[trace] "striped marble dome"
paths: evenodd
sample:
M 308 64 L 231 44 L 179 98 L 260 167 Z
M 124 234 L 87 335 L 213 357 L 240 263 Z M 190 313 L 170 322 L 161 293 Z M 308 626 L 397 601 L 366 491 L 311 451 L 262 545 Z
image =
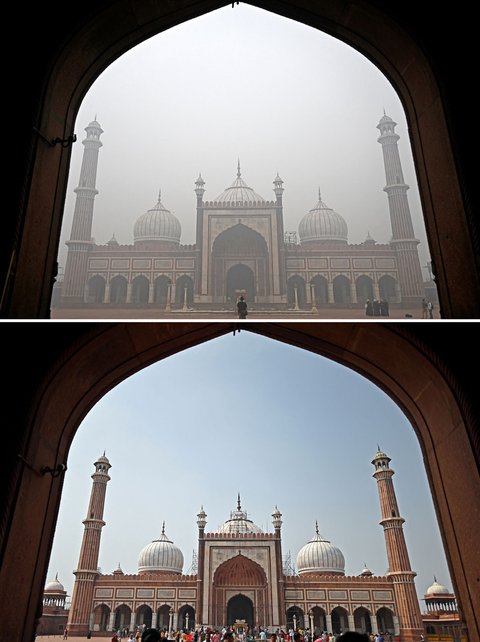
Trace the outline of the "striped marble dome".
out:
M 238 161 L 237 172 L 237 177 L 230 187 L 229 187 L 216 197 L 215 202 L 220 203 L 227 203 L 230 205 L 234 205 L 238 204 L 243 205 L 249 205 L 265 203 L 265 199 L 248 186 L 241 176 L 240 163 Z
M 45 586 L 44 591 L 48 593 L 48 592 L 52 593 L 65 592 L 65 589 L 63 585 L 58 579 L 58 574 L 56 574 L 55 579 L 48 582 Z
M 169 539 L 165 533 L 165 525 L 163 524 L 161 536 L 146 546 L 140 553 L 138 561 L 138 573 L 145 573 L 159 571 L 177 573 L 182 573 L 184 560 L 181 550 Z
M 223 525 L 218 530 L 219 533 L 232 533 L 236 534 L 249 533 L 261 533 L 263 532 L 253 521 L 248 518 L 247 512 L 241 509 L 240 496 L 238 494 L 237 504 L 237 508 L 235 511 L 231 511 L 229 520 L 225 521 Z
M 179 245 L 181 234 L 181 224 L 174 214 L 164 207 L 161 201 L 161 193 L 159 192 L 158 200 L 156 205 L 138 218 L 134 226 L 134 242 L 145 241 L 160 241 L 173 242 Z
M 427 588 L 426 595 L 439 595 L 450 594 L 449 590 L 446 586 L 441 584 L 437 582 L 436 578 L 434 578 L 434 581 L 432 585 Z
M 296 560 L 299 575 L 304 574 L 311 573 L 327 575 L 345 575 L 345 560 L 341 551 L 322 536 L 319 532 L 317 523 L 316 528 L 316 535 L 299 552 Z
M 319 190 L 318 202 L 301 220 L 299 226 L 299 237 L 301 243 L 324 241 L 338 241 L 348 243 L 348 228 L 346 223 L 342 216 L 326 205 L 323 201 Z

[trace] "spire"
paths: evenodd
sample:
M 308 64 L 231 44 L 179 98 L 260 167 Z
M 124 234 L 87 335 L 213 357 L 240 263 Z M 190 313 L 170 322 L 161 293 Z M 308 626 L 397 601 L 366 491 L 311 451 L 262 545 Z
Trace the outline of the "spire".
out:
M 322 200 L 321 195 L 321 189 L 319 186 L 318 191 L 318 196 L 320 202 Z
M 240 493 L 238 493 L 237 502 L 237 510 L 239 511 L 241 510 Z
M 165 521 L 163 521 L 162 530 L 162 535 L 165 535 Z
M 240 164 L 240 160 L 238 158 L 237 171 L 237 178 L 240 178 L 241 176 Z
M 316 520 L 316 534 L 319 535 L 319 533 L 318 520 Z

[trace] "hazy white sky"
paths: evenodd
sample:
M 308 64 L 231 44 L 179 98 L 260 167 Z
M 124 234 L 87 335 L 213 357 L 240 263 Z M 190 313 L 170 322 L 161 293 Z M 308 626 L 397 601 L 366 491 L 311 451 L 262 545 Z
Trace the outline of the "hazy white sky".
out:
M 316 519 L 321 534 L 342 550 L 346 561 L 346 574 L 358 575 L 366 564 L 374 574 L 384 575 L 388 566 L 372 459 L 379 447 L 391 457 L 396 492 L 413 570 L 417 572 L 416 585 L 420 600 L 436 575 L 438 581 L 452 587 L 418 441 L 406 417 L 387 395 L 361 376 L 334 362 L 246 331 L 216 339 L 169 358 L 139 372 L 106 395 L 85 418 L 72 445 L 47 579 L 57 576 L 71 596 L 92 485 L 95 460 L 105 452 L 112 466 L 107 491 L 99 564 L 103 573 L 111 573 L 120 565 L 125 573 L 137 573 L 140 550 L 160 535 L 164 520 L 166 533 L 184 553 L 184 573 L 189 573 L 198 535 L 196 516 L 202 505 L 207 513 L 207 532 L 215 531 L 236 507 L 237 493 L 250 518 L 265 531 L 272 532 L 271 515 L 276 505 L 283 514 L 282 549 L 295 562 L 298 551 L 314 536 Z
M 60 266 L 65 264 L 66 241 L 69 237 L 83 151 L 84 129 L 96 116 L 104 131 L 100 150 L 93 231 L 97 243 L 106 243 L 114 234 L 121 245 L 133 243 L 133 227 L 137 218 L 156 204 L 159 188 L 164 206 L 176 214 L 182 224 L 182 244 L 195 243 L 195 181 L 200 171 L 206 183 L 205 200 L 214 200 L 235 178 L 239 158 L 245 182 L 267 200 L 273 199 L 273 181 L 278 171 L 284 182 L 284 218 L 286 231 L 297 231 L 301 218 L 316 205 L 319 187 L 324 201 L 347 220 L 350 243 L 363 242 L 368 232 L 379 242 L 388 242 L 391 234 L 382 152 L 376 127 L 384 111 L 398 123 L 399 146 L 416 235 L 421 241 L 419 248 L 422 267 L 429 258 L 406 121 L 399 98 L 381 71 L 351 47 L 315 29 L 240 2 L 233 10 L 230 5 L 178 26 L 139 45 L 112 64 L 91 87 L 79 111 L 75 131 L 79 140 L 74 146 L 59 256 Z

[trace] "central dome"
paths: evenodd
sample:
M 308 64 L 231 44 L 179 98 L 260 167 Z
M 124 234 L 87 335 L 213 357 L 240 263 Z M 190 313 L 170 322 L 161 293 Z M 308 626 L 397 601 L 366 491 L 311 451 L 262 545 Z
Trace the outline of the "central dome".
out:
M 229 188 L 223 191 L 214 201 L 218 203 L 223 203 L 247 205 L 252 205 L 262 203 L 266 203 L 264 199 L 245 183 L 241 176 L 240 165 L 238 161 L 237 173 L 237 177 Z
M 161 194 L 159 191 L 158 201 L 156 205 L 138 218 L 134 226 L 134 242 L 153 241 L 161 241 L 179 244 L 181 235 L 181 225 L 178 219 L 167 209 L 163 205 L 161 201 Z
M 262 533 L 263 531 L 248 518 L 246 512 L 241 510 L 240 497 L 238 494 L 237 510 L 230 513 L 230 519 L 225 522 L 218 530 L 219 533 L 231 533 L 235 534 L 254 533 Z
M 165 534 L 165 525 L 163 524 L 161 536 L 149 544 L 141 551 L 138 561 L 138 573 L 145 573 L 157 571 L 176 573 L 182 573 L 184 560 L 182 552 Z
M 348 239 L 348 228 L 346 223 L 342 216 L 326 205 L 322 200 L 319 189 L 319 199 L 315 207 L 308 212 L 301 220 L 299 226 L 299 235 L 301 243 L 305 243 L 322 241 L 347 243 Z
M 345 571 L 345 560 L 341 551 L 320 535 L 317 523 L 316 528 L 316 536 L 300 550 L 297 556 L 297 566 L 299 574 L 313 573 L 327 575 L 344 575 Z

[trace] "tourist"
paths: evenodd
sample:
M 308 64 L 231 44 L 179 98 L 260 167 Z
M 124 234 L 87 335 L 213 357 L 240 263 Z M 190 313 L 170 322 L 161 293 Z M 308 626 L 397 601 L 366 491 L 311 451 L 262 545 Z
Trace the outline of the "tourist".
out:
M 247 304 L 243 296 L 240 296 L 240 297 L 237 303 L 238 318 L 241 319 L 246 319 L 248 313 Z

